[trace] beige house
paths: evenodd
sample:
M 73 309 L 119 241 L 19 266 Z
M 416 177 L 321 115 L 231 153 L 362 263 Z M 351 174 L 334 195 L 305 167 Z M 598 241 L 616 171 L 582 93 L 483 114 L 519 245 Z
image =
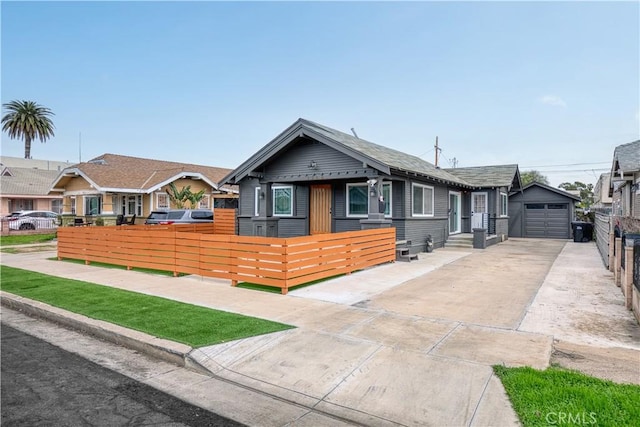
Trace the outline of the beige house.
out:
M 73 163 L 56 161 L 20 158 L 5 156 L 0 156 L 0 216 L 4 216 L 12 212 L 20 210 L 43 210 L 62 213 L 62 193 L 50 192 L 51 185 L 63 169 L 69 167 Z
M 62 208 L 63 218 L 83 217 L 91 220 L 101 216 L 107 224 L 114 222 L 117 215 L 138 219 L 147 217 L 152 210 L 174 208 L 166 191 L 172 183 L 180 190 L 188 185 L 193 193 L 204 189 L 205 193 L 197 208 L 212 209 L 216 207 L 236 207 L 238 194 L 237 190 L 231 186 L 219 187 L 217 182 L 231 171 L 229 169 L 109 154 L 104 154 L 91 160 L 74 165 L 63 170 L 54 181 L 50 189 L 51 194 L 61 193 L 63 197 Z
M 595 209 L 602 210 L 602 211 L 611 210 L 613 200 L 609 194 L 609 190 L 611 185 L 611 173 L 604 173 L 600 175 L 600 176 L 594 187 L 593 191 L 594 195 L 594 203 L 592 207 Z

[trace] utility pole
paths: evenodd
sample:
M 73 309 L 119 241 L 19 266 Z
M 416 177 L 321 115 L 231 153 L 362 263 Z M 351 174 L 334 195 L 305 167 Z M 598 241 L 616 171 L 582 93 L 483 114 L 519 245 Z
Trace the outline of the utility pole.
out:
M 439 156 L 439 152 L 440 148 L 438 146 L 438 136 L 436 136 L 435 146 L 435 166 L 438 167 Z
M 451 162 L 452 163 L 452 167 L 455 168 L 457 167 L 458 162 L 457 158 L 454 157 Z

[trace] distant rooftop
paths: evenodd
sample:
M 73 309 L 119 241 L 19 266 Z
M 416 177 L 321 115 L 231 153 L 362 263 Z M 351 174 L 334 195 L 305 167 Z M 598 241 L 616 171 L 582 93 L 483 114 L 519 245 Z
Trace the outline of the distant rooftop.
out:
M 13 168 L 38 169 L 38 170 L 61 171 L 65 168 L 75 164 L 74 162 L 68 162 L 48 160 L 32 159 L 26 159 L 18 157 L 0 156 L 0 169 L 4 169 L 4 167 Z

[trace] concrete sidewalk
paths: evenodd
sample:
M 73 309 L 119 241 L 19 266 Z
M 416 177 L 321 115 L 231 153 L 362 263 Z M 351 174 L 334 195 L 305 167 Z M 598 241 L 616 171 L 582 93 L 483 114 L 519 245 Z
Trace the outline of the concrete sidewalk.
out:
M 174 278 L 46 260 L 52 253 L 40 253 L 17 255 L 3 254 L 2 264 L 59 276 L 88 281 L 200 305 L 293 324 L 297 329 L 196 349 L 182 349 L 189 363 L 216 377 L 280 398 L 287 402 L 366 425 L 517 425 L 518 421 L 499 381 L 493 374 L 491 365 L 547 367 L 551 356 L 553 339 L 551 334 L 517 329 L 549 273 L 566 241 L 511 240 L 483 251 L 467 252 L 444 248 L 429 254 L 422 254 L 419 263 L 397 263 L 360 272 L 297 291 L 285 296 L 229 287 L 229 282 L 191 277 Z M 182 379 L 174 388 L 176 394 L 187 395 L 199 386 Z M 583 267 L 581 259 L 571 260 L 577 271 Z

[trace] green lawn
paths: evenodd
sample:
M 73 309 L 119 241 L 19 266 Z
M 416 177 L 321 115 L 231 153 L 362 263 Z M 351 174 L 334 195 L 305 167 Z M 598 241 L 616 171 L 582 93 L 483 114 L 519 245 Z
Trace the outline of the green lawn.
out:
M 578 372 L 556 367 L 550 367 L 542 372 L 529 367 L 509 368 L 502 366 L 494 366 L 494 371 L 501 380 L 515 410 L 524 426 L 577 425 L 590 425 L 618 427 L 640 425 L 640 386 L 636 385 L 619 384 L 591 377 Z
M 152 269 L 147 268 L 133 267 L 131 271 L 141 272 L 160 275 L 173 277 L 173 272 L 171 271 Z M 96 267 L 109 268 L 115 269 L 126 270 L 127 268 L 126 266 L 93 261 L 88 265 Z M 85 260 L 72 259 L 66 258 L 59 261 L 57 257 L 47 258 L 53 261 L 69 262 L 70 263 L 85 265 Z M 187 275 L 182 273 L 178 273 L 178 278 Z
M 205 346 L 288 329 L 292 326 L 270 321 L 197 306 L 86 282 L 61 278 L 30 271 L 0 265 L 0 290 L 39 301 L 92 318 L 102 320 L 159 337 L 197 347 Z
M 41 243 L 48 242 L 56 238 L 56 233 L 49 233 L 47 234 L 41 234 L 19 235 L 0 236 L 0 246 L 19 245 L 24 244 Z

